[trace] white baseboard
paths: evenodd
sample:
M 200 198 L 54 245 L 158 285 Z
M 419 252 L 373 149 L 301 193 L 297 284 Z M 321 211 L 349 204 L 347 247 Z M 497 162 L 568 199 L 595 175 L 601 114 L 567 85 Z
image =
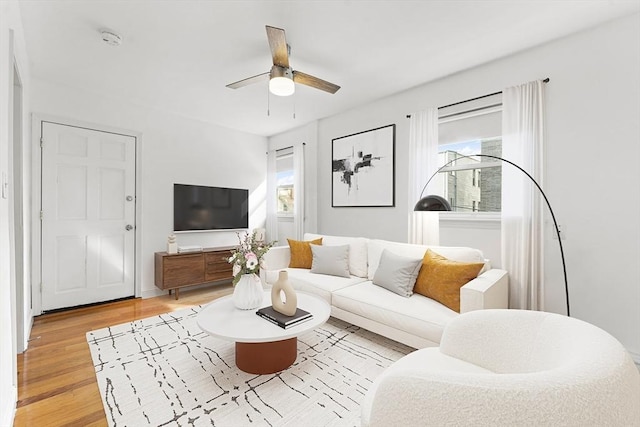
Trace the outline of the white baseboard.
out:
M 23 340 L 24 338 L 23 349 L 24 349 L 22 352 L 26 351 L 28 348 L 30 336 L 33 325 L 33 321 L 34 317 L 33 312 L 30 308 L 28 315 L 28 324 L 25 325 L 24 335 Z
M 141 299 L 151 298 L 159 296 L 168 294 L 168 290 L 162 290 L 155 287 L 151 289 L 142 290 L 141 295 Z M 196 285 L 190 285 L 182 289 L 184 290 L 192 290 L 207 287 L 214 287 L 220 284 L 230 283 L 230 279 L 229 281 L 223 282 L 223 281 L 211 283 L 207 283 Z
M 141 297 L 143 299 L 151 298 L 162 295 L 167 294 L 167 291 L 164 291 L 157 288 L 153 288 L 153 289 L 142 290 Z
M 13 426 L 17 402 L 17 388 L 12 385 L 10 391 L 10 398 L 6 402 L 2 402 L 2 406 L 0 409 L 0 426 L 4 427 L 8 427 Z

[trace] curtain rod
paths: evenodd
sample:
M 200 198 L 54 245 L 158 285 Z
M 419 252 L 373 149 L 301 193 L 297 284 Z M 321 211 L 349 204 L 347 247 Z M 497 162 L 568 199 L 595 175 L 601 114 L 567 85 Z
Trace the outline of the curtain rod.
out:
M 438 110 L 454 106 L 465 103 L 497 95 L 502 93 L 502 91 L 492 93 L 488 94 L 465 100 L 450 104 L 439 107 L 438 106 Z M 544 83 L 548 83 L 550 80 L 550 78 L 546 78 L 541 81 Z M 411 118 L 411 114 L 407 114 L 405 118 Z
M 276 151 L 276 153 L 280 151 L 286 150 L 294 148 L 294 146 L 288 146 L 290 147 L 285 147 L 278 149 L 274 150 Z M 306 145 L 306 142 L 304 142 L 302 143 L 303 149 Z M 269 152 L 269 151 L 267 151 L 266 153 L 268 156 Z

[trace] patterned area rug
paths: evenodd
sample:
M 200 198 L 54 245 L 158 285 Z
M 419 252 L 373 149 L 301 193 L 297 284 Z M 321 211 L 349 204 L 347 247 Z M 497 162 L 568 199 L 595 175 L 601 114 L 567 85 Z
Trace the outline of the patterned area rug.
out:
M 201 331 L 196 323 L 196 317 L 201 307 L 194 307 L 129 323 L 89 332 L 87 337 L 108 422 L 112 426 L 343 426 L 360 426 L 360 403 L 373 380 L 389 365 L 413 349 L 360 328 L 332 318 L 324 325 L 299 337 L 297 361 L 290 368 L 277 374 L 265 375 L 248 374 L 235 367 L 234 343 L 214 338 Z

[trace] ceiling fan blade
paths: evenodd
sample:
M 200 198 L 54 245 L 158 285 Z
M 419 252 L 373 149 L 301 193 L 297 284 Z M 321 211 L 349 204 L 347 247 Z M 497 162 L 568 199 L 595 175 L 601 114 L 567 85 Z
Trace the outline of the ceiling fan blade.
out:
M 293 78 L 294 82 L 305 85 L 328 92 L 333 94 L 339 90 L 340 86 L 334 84 L 329 82 L 299 71 L 293 71 Z
M 271 73 L 267 72 L 251 77 L 226 85 L 229 88 L 236 89 L 252 84 L 260 82 L 264 80 L 268 80 L 270 74 Z
M 273 64 L 285 68 L 289 68 L 289 58 L 288 49 L 285 36 L 285 31 L 279 28 L 268 26 L 266 26 L 267 35 L 273 59 Z

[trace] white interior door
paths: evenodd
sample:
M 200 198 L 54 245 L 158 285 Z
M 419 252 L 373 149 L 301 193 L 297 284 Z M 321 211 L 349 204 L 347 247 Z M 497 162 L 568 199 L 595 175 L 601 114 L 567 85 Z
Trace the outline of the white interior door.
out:
M 135 137 L 49 122 L 42 122 L 42 311 L 115 299 L 134 295 L 135 200 Z

